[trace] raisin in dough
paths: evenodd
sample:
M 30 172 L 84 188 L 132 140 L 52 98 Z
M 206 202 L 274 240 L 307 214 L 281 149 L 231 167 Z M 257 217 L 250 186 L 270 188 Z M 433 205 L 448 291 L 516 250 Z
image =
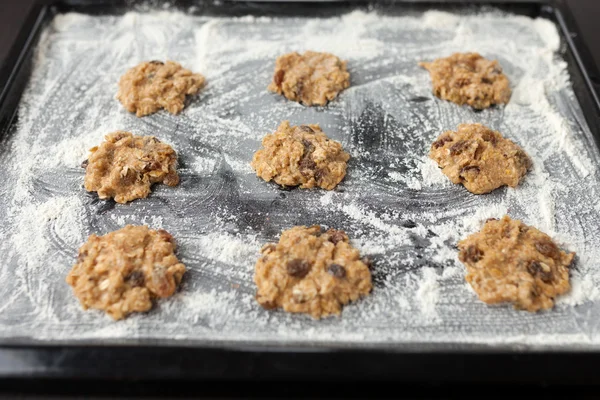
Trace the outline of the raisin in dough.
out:
M 91 235 L 88 240 L 79 250 L 78 260 L 66 278 L 67 283 L 72 286 L 75 294 L 85 309 L 92 308 L 102 310 L 116 320 L 121 319 L 133 312 L 144 312 L 152 308 L 153 298 L 165 298 L 173 295 L 186 269 L 178 260 L 174 253 L 176 247 L 172 236 L 164 230 L 151 230 L 146 226 L 128 226 L 102 236 Z
M 92 153 L 83 165 L 86 169 L 85 182 L 85 188 L 89 191 L 95 191 L 101 199 L 112 198 L 119 203 L 124 203 L 140 198 L 144 198 L 149 195 L 152 184 L 159 182 L 172 186 L 176 186 L 180 180 L 176 170 L 177 162 L 176 152 L 168 145 L 160 142 L 157 138 L 150 136 L 138 136 L 122 131 L 117 131 L 106 136 L 106 141 L 99 146 L 91 149 Z
M 349 87 L 350 83 L 350 76 L 346 68 L 346 62 L 341 60 L 333 54 L 307 51 L 301 55 L 296 52 L 283 55 L 277 58 L 273 81 L 267 88 L 273 92 L 284 95 L 287 99 L 298 102 L 308 106 L 317 105 L 323 106 L 336 97 L 340 91 Z
M 288 121 L 283 121 L 274 133 L 266 136 L 262 142 L 263 148 L 255 153 L 251 165 L 256 171 L 257 175 L 267 182 L 273 180 L 279 185 L 292 187 L 300 185 L 301 188 L 312 188 L 317 186 L 329 190 L 334 189 L 344 177 L 346 173 L 346 164 L 350 157 L 342 148 L 340 143 L 329 139 L 321 130 L 320 125 L 309 125 L 291 126 Z
M 257 286 L 257 301 L 264 307 L 268 309 L 280 307 L 290 313 L 306 313 L 317 319 L 333 314 L 340 314 L 342 306 L 369 294 L 372 288 L 370 266 L 368 259 L 361 259 L 358 251 L 349 244 L 349 238 L 343 231 L 332 229 L 322 233 L 321 226 L 297 226 L 282 233 L 278 244 L 271 243 L 264 246 L 261 251 L 262 255 L 256 263 L 254 280 Z
M 432 62 L 422 62 L 418 64 L 428 70 L 431 76 L 434 94 L 441 99 L 448 100 L 460 105 L 467 104 L 476 109 L 483 109 L 495 104 L 505 104 L 509 101 L 511 94 L 508 78 L 502 73 L 502 69 L 497 60 L 491 61 L 486 59 L 477 53 L 455 53 L 449 57 L 436 59 Z
M 501 220 L 489 219 L 480 231 L 459 242 L 459 259 L 466 265 L 467 271 L 466 280 L 471 285 L 482 301 L 489 304 L 508 302 L 513 303 L 515 308 L 534 312 L 539 310 L 553 308 L 555 297 L 569 291 L 569 267 L 576 253 L 566 253 L 558 248 L 551 238 L 537 229 L 526 225 L 505 215 Z
M 162 108 L 173 114 L 177 114 L 183 109 L 186 95 L 195 95 L 204 85 L 205 79 L 202 75 L 193 73 L 189 70 L 185 69 L 178 63 L 171 61 L 151 61 L 142 63 L 127 71 L 120 79 L 117 97 L 126 109 L 140 117 L 151 114 Z
M 480 124 L 460 124 L 456 132 L 448 131 L 439 136 L 437 140 L 432 144 L 429 156 L 436 161 L 444 174 L 455 184 L 462 183 L 466 189 L 475 194 L 483 194 L 505 185 L 516 187 L 531 166 L 531 160 L 521 148 L 510 140 L 505 138 L 498 132 L 490 129 Z

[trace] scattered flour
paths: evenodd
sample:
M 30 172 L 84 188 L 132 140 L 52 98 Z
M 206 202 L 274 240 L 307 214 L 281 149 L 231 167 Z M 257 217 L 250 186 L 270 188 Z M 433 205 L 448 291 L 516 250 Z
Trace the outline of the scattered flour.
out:
M 422 279 L 419 283 L 419 286 L 416 292 L 417 298 L 419 302 L 422 313 L 431 317 L 437 317 L 436 306 L 439 299 L 439 290 L 438 275 L 433 268 L 426 267 L 421 269 L 422 275 Z
M 422 181 L 422 185 L 429 186 L 450 186 L 449 180 L 447 178 L 441 171 L 439 167 L 435 161 L 431 159 L 427 156 L 425 156 L 422 161 L 419 162 L 419 168 L 421 176 Z
M 169 10 L 129 13 L 121 17 L 59 14 L 43 34 L 34 58 L 34 68 L 19 110 L 19 126 L 0 155 L 3 217 L 0 278 L 15 283 L 1 288 L 0 337 L 30 337 L 45 340 L 154 338 L 282 343 L 389 343 L 412 342 L 599 346 L 600 332 L 585 314 L 600 309 L 600 256 L 598 223 L 598 151 L 586 145 L 589 134 L 571 90 L 565 63 L 557 55 L 561 40 L 553 23 L 494 11 L 477 16 L 428 11 L 421 16 L 392 16 L 358 10 L 332 19 L 271 17 L 207 18 Z M 362 254 L 373 257 L 375 288 L 371 296 L 344 309 L 343 317 L 314 321 L 307 317 L 260 309 L 254 300 L 253 266 L 261 246 L 292 225 L 317 223 L 344 228 Z M 98 312 L 81 310 L 64 281 L 79 247 L 91 233 L 103 234 L 131 222 L 172 231 L 188 269 L 181 291 L 172 299 L 159 302 L 155 310 L 114 324 Z M 578 255 L 571 294 L 560 298 L 554 311 L 529 316 L 506 307 L 490 308 L 478 301 L 465 282 L 455 246 L 459 239 L 478 230 L 486 219 L 507 214 L 545 230 Z M 157 187 L 149 199 L 112 207 L 82 190 L 83 171 L 78 165 L 105 134 L 118 129 L 158 137 L 173 145 L 180 155 L 182 181 L 178 188 Z M 248 163 L 263 136 L 285 119 L 319 123 L 354 156 L 340 191 L 282 191 L 257 179 Z M 485 196 L 472 196 L 461 187 L 450 183 L 426 153 L 435 137 L 462 122 L 483 122 L 521 144 L 533 156 L 535 167 L 518 189 L 501 189 Z M 457 51 L 475 51 L 500 60 L 513 85 L 513 97 L 506 107 L 477 112 L 434 99 L 428 88 L 428 75 L 415 63 Z M 143 59 L 174 59 L 208 77 L 208 85 L 178 117 L 161 112 L 140 120 L 125 111 L 114 98 L 119 75 Z M 324 111 L 288 102 L 265 91 L 277 54 L 308 49 L 334 52 L 348 62 L 354 84 Z M 414 97 L 426 97 L 426 102 L 411 102 Z

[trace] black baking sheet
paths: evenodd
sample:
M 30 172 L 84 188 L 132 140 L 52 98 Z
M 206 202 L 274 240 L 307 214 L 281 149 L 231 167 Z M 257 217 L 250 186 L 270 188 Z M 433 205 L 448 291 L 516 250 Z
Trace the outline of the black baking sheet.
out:
M 202 4 L 195 12 L 206 15 L 236 15 L 241 16 L 252 14 L 259 16 L 270 15 L 290 15 L 331 16 L 345 13 L 357 7 L 367 7 L 364 3 L 329 3 L 289 4 L 241 3 L 221 5 Z M 597 137 L 598 112 L 592 92 L 586 85 L 586 76 L 577 64 L 578 55 L 573 52 L 568 38 L 563 35 L 562 55 L 567 60 L 574 90 L 580 103 L 591 132 Z M 20 67 L 10 81 L 13 92 L 4 96 L 2 106 L 3 133 L 10 135 L 19 116 L 14 114 L 20 93 L 19 86 L 26 82 L 31 53 L 24 52 Z M 269 206 L 281 208 L 276 214 L 285 224 L 298 223 L 310 224 L 314 220 L 313 211 L 304 209 L 294 212 L 291 217 L 287 205 L 278 199 L 299 198 L 304 194 L 299 191 L 279 192 L 274 188 L 275 197 L 269 200 Z M 146 344 L 150 343 L 173 346 L 182 345 L 200 347 L 206 345 L 215 346 L 248 346 L 248 343 L 226 342 L 208 342 L 186 339 L 174 341 L 164 338 L 154 338 L 150 340 L 138 336 L 136 339 L 112 338 L 99 341 L 106 343 Z M 81 4 L 73 6 L 60 5 L 57 9 L 42 9 L 46 16 L 37 27 L 38 30 L 47 24 L 51 15 L 58 11 L 62 12 L 72 10 L 92 14 L 120 14 L 131 7 Z M 255 228 L 264 226 L 265 220 L 257 216 L 265 205 L 260 202 L 242 201 L 238 197 L 236 206 L 244 217 L 238 229 Z M 383 344 L 386 348 L 421 350 L 476 349 L 488 346 L 465 343 L 421 343 L 414 341 L 410 343 Z M 562 17 L 555 9 L 532 3 L 514 5 L 500 4 L 502 8 L 518 14 L 533 16 L 543 15 L 559 22 Z M 91 198 L 85 208 L 98 215 L 94 220 L 99 231 L 105 230 L 109 227 L 101 223 L 114 208 L 110 203 L 97 202 Z M 418 13 L 425 8 L 431 8 L 431 4 L 409 5 L 401 2 L 380 4 L 373 6 L 384 14 L 408 10 Z M 367 126 L 359 126 L 356 132 L 363 136 L 361 140 L 368 140 L 376 131 L 377 118 L 382 117 L 376 107 L 367 108 Z M 363 347 L 354 343 L 348 345 L 326 342 L 316 347 L 309 345 L 313 350 L 345 347 L 343 348 Z M 270 226 L 261 239 L 273 240 L 278 234 L 279 226 Z M 450 6 L 435 4 L 435 8 L 449 8 L 453 11 L 473 11 L 472 6 Z M 319 217 L 319 223 L 334 225 L 340 222 L 334 215 L 330 216 Z M 384 273 L 375 271 L 376 290 L 384 284 L 386 278 Z M 5 338 L 6 343 L 36 343 L 30 338 L 14 338 Z M 220 179 L 227 184 L 232 177 L 226 172 L 221 171 Z M 308 345 L 307 343 L 293 343 L 289 350 Z M 76 343 L 70 339 L 66 341 L 54 340 L 55 344 Z M 259 343 L 251 343 L 261 349 L 269 343 Z M 183 182 L 194 179 L 194 176 L 184 176 Z M 154 121 L 160 125 L 162 116 L 157 116 Z M 85 340 L 91 344 L 98 344 L 98 340 Z M 423 203 L 414 199 L 415 207 Z M 166 207 L 170 212 L 177 213 L 172 207 Z M 418 250 L 418 242 L 414 248 L 406 251 Z M 413 221 L 405 221 L 406 225 L 411 226 Z M 44 340 L 44 344 L 50 344 L 54 341 Z M 186 167 L 184 155 L 182 168 Z M 385 262 L 385 258 L 381 256 L 380 263 Z M 252 290 L 251 285 L 247 285 L 247 290 Z M 429 207 L 435 207 L 434 201 Z M 160 200 L 160 195 L 153 197 Z M 160 193 L 168 193 L 161 189 Z M 365 344 L 371 342 L 365 339 Z M 222 201 L 231 201 L 227 198 Z M 510 346 L 514 350 L 514 344 Z

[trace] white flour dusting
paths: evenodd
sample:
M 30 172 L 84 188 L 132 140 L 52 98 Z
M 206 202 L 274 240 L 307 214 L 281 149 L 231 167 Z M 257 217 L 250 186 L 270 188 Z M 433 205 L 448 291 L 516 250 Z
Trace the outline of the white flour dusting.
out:
M 19 109 L 19 125 L 9 139 L 3 139 L 0 163 L 6 173 L 0 177 L 2 212 L 6 222 L 0 229 L 1 278 L 11 283 L 0 288 L 0 336 L 49 340 L 148 339 L 328 344 L 464 343 L 596 346 L 600 343 L 600 251 L 598 154 L 571 89 L 556 27 L 549 21 L 491 11 L 475 16 L 433 11 L 414 16 L 381 15 L 376 11 L 354 11 L 330 19 L 274 17 L 209 18 L 165 10 L 116 16 L 58 15 L 44 32 L 34 58 L 34 68 Z M 316 223 L 346 230 L 361 253 L 373 259 L 375 288 L 371 296 L 344 309 L 342 317 L 314 321 L 307 317 L 262 310 L 254 300 L 253 266 L 262 244 L 276 240 L 282 228 Z M 177 239 L 179 256 L 189 269 L 179 293 L 171 299 L 159 301 L 154 311 L 115 323 L 97 311 L 82 311 L 64 280 L 79 247 L 91 233 L 102 234 L 132 223 L 170 230 Z M 534 314 L 481 304 L 464 280 L 464 268 L 457 259 L 456 242 L 479 229 L 486 219 L 507 213 L 551 234 L 563 247 L 578 253 L 570 294 L 559 299 L 555 310 Z M 119 129 L 156 136 L 173 145 L 179 154 L 181 183 L 176 189 L 157 185 L 149 198 L 121 206 L 99 201 L 84 191 L 81 163 L 106 134 Z M 248 164 L 261 139 L 285 119 L 298 123 L 317 123 L 352 154 L 347 177 L 337 191 L 280 190 L 257 179 Z M 439 134 L 464 122 L 481 122 L 521 144 L 533 158 L 535 166 L 518 189 L 503 189 L 477 197 L 449 182 L 427 155 L 430 144 Z M 478 112 L 433 98 L 428 75 L 416 62 L 450 54 L 455 51 L 475 51 L 499 60 L 512 83 L 513 97 L 508 105 Z M 207 77 L 207 86 L 178 117 L 162 112 L 140 119 L 126 112 L 115 98 L 119 76 L 128 68 L 147 59 L 173 59 Z M 266 92 L 277 54 L 307 50 L 330 51 L 348 61 L 353 86 L 325 109 L 303 107 Z

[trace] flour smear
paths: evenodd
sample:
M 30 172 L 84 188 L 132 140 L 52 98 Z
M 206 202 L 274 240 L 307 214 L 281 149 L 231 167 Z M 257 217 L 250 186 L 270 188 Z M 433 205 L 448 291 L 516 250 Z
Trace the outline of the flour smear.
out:
M 155 339 L 222 342 L 227 341 L 279 344 L 306 343 L 313 345 L 400 345 L 420 342 L 429 343 L 593 347 L 600 345 L 600 255 L 598 154 L 571 88 L 556 26 L 550 21 L 506 14 L 493 10 L 467 16 L 431 10 L 420 15 L 400 16 L 358 10 L 332 18 L 246 17 L 235 18 L 194 16 L 171 10 L 152 10 L 116 16 L 58 15 L 44 31 L 35 54 L 32 74 L 19 108 L 19 122 L 13 134 L 3 140 L 0 155 L 1 216 L 5 222 L 0 229 L 1 279 L 0 338 L 23 337 L 50 341 Z M 342 316 L 315 321 L 305 316 L 262 310 L 254 300 L 253 267 L 261 246 L 292 225 L 317 223 L 346 230 L 358 249 L 375 261 L 373 295 L 345 308 Z M 464 268 L 457 259 L 456 242 L 479 228 L 485 219 L 507 214 L 550 233 L 563 247 L 578 253 L 570 294 L 559 299 L 555 310 L 534 314 L 481 304 L 463 279 Z M 153 311 L 116 322 L 97 311 L 83 311 L 64 280 L 81 245 L 90 233 L 103 234 L 130 223 L 166 229 L 177 239 L 179 256 L 189 269 L 180 291 L 174 298 L 159 301 Z M 181 184 L 175 188 L 156 186 L 151 197 L 122 206 L 99 201 L 82 188 L 83 171 L 79 166 L 89 148 L 99 143 L 105 134 L 119 129 L 156 136 L 173 145 L 180 157 Z M 347 177 L 336 191 L 304 190 L 282 191 L 257 179 L 248 164 L 262 137 L 286 119 L 297 123 L 320 123 L 324 131 L 352 153 Z M 429 145 L 441 132 L 469 122 L 479 122 L 496 129 L 525 148 L 535 165 L 518 189 L 502 188 L 488 195 L 474 196 L 448 181 L 427 157 Z M 458 51 L 474 51 L 499 60 L 510 80 L 514 94 L 508 105 L 477 112 L 432 97 L 428 74 L 416 64 Z M 178 117 L 162 112 L 140 119 L 126 112 L 115 98 L 119 77 L 129 68 L 148 59 L 172 59 L 207 77 L 207 86 Z M 284 52 L 309 50 L 329 51 L 348 61 L 352 85 L 326 108 L 307 108 L 267 92 L 275 58 Z

